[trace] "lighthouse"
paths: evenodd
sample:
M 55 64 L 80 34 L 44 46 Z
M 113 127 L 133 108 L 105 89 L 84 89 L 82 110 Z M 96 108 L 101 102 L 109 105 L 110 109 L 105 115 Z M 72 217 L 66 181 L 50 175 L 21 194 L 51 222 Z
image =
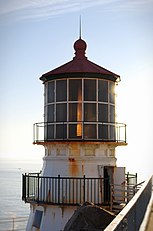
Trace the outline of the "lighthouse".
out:
M 62 231 L 66 223 L 78 207 L 87 201 L 100 206 L 109 206 L 110 200 L 110 185 L 115 184 L 123 185 L 125 181 L 125 167 L 116 167 L 116 159 L 115 150 L 117 146 L 126 145 L 126 125 L 116 121 L 116 113 L 115 100 L 116 102 L 115 88 L 120 80 L 120 76 L 90 61 L 86 56 L 87 44 L 81 37 L 73 43 L 74 52 L 74 56 L 72 60 L 42 75 L 40 78 L 44 86 L 44 122 L 34 124 L 34 144 L 43 145 L 45 150 L 45 154 L 43 158 L 43 166 L 40 173 L 31 173 L 23 175 L 23 199 L 26 203 L 30 203 L 30 213 L 26 231 Z

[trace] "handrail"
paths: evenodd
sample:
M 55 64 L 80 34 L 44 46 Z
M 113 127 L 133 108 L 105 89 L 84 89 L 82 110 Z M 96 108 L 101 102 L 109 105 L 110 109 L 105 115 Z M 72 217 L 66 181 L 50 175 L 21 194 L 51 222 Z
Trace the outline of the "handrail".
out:
M 120 212 L 123 207 L 129 202 L 142 186 L 142 185 L 144 182 L 144 181 L 137 184 L 131 184 L 128 182 L 125 183 L 121 185 L 117 184 L 111 184 L 111 189 L 110 206 L 110 211 L 115 212 L 116 214 Z M 137 178 L 137 174 L 133 175 L 131 174 L 134 180 L 134 176 L 135 178 L 135 182 Z
M 108 199 L 105 195 L 104 190 L 104 184 L 105 186 L 105 191 L 109 192 L 109 179 L 99 178 L 85 177 L 87 176 L 79 177 L 62 177 L 59 175 L 56 177 L 49 177 L 37 175 L 31 175 L 26 174 L 22 176 L 23 182 L 22 187 L 23 185 L 22 193 L 23 191 L 22 198 L 26 203 L 39 203 L 57 205 L 79 205 L 89 201 L 97 205 L 100 205 L 105 203 L 107 204 L 109 203 Z
M 126 143 L 126 124 L 122 123 L 114 122 L 108 122 L 86 121 L 62 121 L 60 122 L 45 122 L 35 123 L 33 126 L 33 131 L 34 143 L 44 142 L 61 141 L 61 140 L 68 141 L 75 141 L 73 140 L 82 141 L 90 141 L 109 142 Z M 78 123 L 81 129 L 79 135 L 77 136 L 74 131 L 77 127 Z M 92 125 L 93 126 L 94 132 L 90 130 Z
M 150 200 L 152 193 L 152 177 L 150 177 L 143 185 L 140 189 L 134 196 L 130 201 L 122 210 L 116 217 L 107 227 L 105 230 L 106 231 L 118 231 L 123 230 L 138 231 L 143 220 L 147 206 Z
M 44 203 L 50 204 L 73 205 L 79 205 L 89 201 L 93 203 L 98 205 L 107 204 L 111 207 L 113 202 L 111 198 L 115 198 L 115 193 L 119 191 L 119 195 L 121 192 L 121 186 L 123 194 L 128 194 L 124 199 L 124 203 L 128 203 L 131 198 L 132 198 L 136 191 L 133 185 L 129 185 L 127 184 L 116 186 L 120 188 L 116 188 L 115 189 L 116 185 L 110 185 L 109 178 L 93 177 L 85 177 L 87 176 L 79 177 L 63 177 L 59 175 L 55 177 L 42 176 L 38 173 L 31 173 L 23 175 L 23 179 L 22 198 L 25 202 Z M 120 196 L 123 197 L 123 195 Z

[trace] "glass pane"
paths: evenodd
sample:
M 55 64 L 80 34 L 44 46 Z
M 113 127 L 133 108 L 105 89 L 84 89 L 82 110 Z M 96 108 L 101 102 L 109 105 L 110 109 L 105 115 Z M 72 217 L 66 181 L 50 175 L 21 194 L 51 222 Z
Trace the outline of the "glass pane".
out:
M 108 102 L 108 82 L 103 80 L 99 80 L 98 83 L 98 101 L 104 102 Z
M 85 103 L 84 106 L 84 121 L 92 121 L 90 122 L 95 121 L 96 121 L 96 104 L 92 103 Z
M 44 129 L 45 135 L 45 140 L 50 140 L 54 138 L 54 125 L 46 125 Z
M 69 121 L 73 121 L 76 122 L 77 120 L 77 104 L 75 103 L 73 104 L 69 104 Z
M 56 107 L 56 121 L 58 122 L 62 122 L 67 121 L 67 104 L 65 103 L 63 104 L 57 104 Z
M 84 139 L 93 139 L 97 138 L 96 135 L 96 125 L 94 124 L 95 125 L 91 124 L 84 124 Z
M 82 137 L 82 124 L 71 124 L 69 126 L 69 138 L 77 138 L 75 139 L 79 138 L 78 139 Z M 78 128 L 79 125 L 81 126 L 79 127 L 80 129 L 79 131 Z
M 100 124 L 98 127 L 98 138 L 104 140 L 108 140 L 108 125 L 106 125 Z
M 47 115 L 48 117 L 47 112 L 47 108 L 49 107 L 45 106 L 44 107 L 44 122 L 47 122 Z
M 54 102 L 54 81 L 50 82 L 48 82 L 48 89 L 47 93 L 48 99 L 48 103 L 50 103 Z
M 96 101 L 96 80 L 84 80 L 84 100 L 87 101 Z
M 82 103 L 72 103 L 74 104 L 70 103 L 69 106 L 69 121 L 73 121 L 74 122 L 78 121 L 82 121 Z
M 115 106 L 111 105 L 110 106 L 110 122 L 115 122 Z
M 70 124 L 69 127 L 69 138 L 81 138 L 82 136 L 82 123 L 78 123 L 76 124 Z
M 59 124 L 57 125 L 56 126 L 56 139 L 63 139 L 67 138 L 67 125 L 65 124 Z
M 67 101 L 67 81 L 65 80 L 60 80 L 56 81 L 56 102 Z
M 110 103 L 114 103 L 113 104 L 115 103 L 115 83 L 113 82 L 109 82 L 109 99 Z
M 47 108 L 47 122 L 53 122 L 54 120 L 54 105 L 52 104 L 50 105 L 48 105 Z
M 82 81 L 81 79 L 77 80 L 79 79 L 75 79 L 73 80 L 69 80 L 69 101 L 82 101 Z
M 76 124 L 70 124 L 69 127 L 69 138 L 76 138 L 77 136 L 77 131 Z
M 110 139 L 111 141 L 115 141 L 116 139 L 115 129 L 115 125 L 113 124 L 111 124 L 110 127 Z
M 98 104 L 98 121 L 101 122 L 108 122 L 108 105 L 106 104 Z
M 44 94 L 45 92 L 44 97 L 45 95 L 44 100 L 44 104 L 45 106 L 48 102 L 48 91 L 47 93 L 48 89 L 48 84 L 45 84 L 44 87 Z

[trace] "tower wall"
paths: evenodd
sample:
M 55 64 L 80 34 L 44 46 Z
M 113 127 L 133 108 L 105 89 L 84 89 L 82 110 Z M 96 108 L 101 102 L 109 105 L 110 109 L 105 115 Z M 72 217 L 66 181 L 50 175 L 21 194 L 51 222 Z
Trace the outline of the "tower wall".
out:
M 66 223 L 70 218 L 74 212 L 75 209 L 77 209 L 77 207 L 71 206 L 66 207 L 66 206 L 61 207 L 59 206 L 53 206 L 47 205 L 49 206 L 42 205 L 44 206 L 39 206 L 31 205 L 30 214 L 26 229 L 26 230 L 31 231 L 39 231 L 37 230 L 44 231 L 63 231 L 64 227 Z M 40 219 L 39 213 L 37 212 L 42 212 L 42 216 Z
M 41 175 L 46 176 L 55 176 L 55 177 L 59 175 L 63 176 L 78 177 L 85 175 L 87 177 L 99 177 L 100 173 L 99 172 L 99 166 L 116 166 L 115 147 L 107 144 L 91 144 L 85 143 L 87 144 L 77 143 L 71 143 L 67 144 L 53 144 L 47 145 L 46 150 L 46 154 L 44 158 L 43 157 L 44 162 L 43 166 L 42 173 Z

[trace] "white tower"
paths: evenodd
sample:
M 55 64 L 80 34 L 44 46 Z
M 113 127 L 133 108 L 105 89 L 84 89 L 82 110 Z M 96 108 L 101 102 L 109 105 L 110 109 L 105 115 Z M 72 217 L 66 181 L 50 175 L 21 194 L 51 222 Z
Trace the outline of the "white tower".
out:
M 88 60 L 85 54 L 87 45 L 85 41 L 80 38 L 74 44 L 75 56 L 71 61 L 41 76 L 44 86 L 44 110 L 45 118 L 43 123 L 36 123 L 34 126 L 34 144 L 43 145 L 45 148 L 45 155 L 43 159 L 43 168 L 40 174 L 25 174 L 23 177 L 23 200 L 31 204 L 31 210 L 27 227 L 27 231 L 33 231 L 37 230 L 44 231 L 62 231 L 66 223 L 73 213 L 75 209 L 86 201 L 93 202 L 94 204 L 102 206 L 108 204 L 110 200 L 110 184 L 115 182 L 120 183 L 124 182 L 125 178 L 124 168 L 116 168 L 115 148 L 119 145 L 126 145 L 126 124 L 116 123 L 115 116 L 115 85 L 121 77 Z M 121 177 L 116 177 L 119 171 Z

